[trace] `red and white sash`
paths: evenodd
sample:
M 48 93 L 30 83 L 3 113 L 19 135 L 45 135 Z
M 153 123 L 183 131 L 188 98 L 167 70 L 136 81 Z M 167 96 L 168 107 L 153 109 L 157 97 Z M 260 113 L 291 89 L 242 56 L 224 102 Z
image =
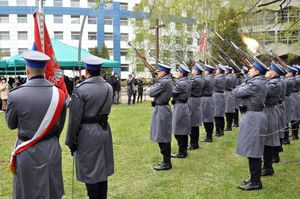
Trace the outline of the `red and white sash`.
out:
M 16 147 L 12 153 L 11 156 L 10 166 L 9 167 L 13 174 L 15 174 L 15 166 L 16 156 L 30 147 L 34 145 L 39 141 L 52 129 L 59 117 L 64 105 L 65 99 L 65 95 L 63 91 L 54 86 L 53 87 L 52 98 L 49 106 L 45 116 L 44 117 L 37 131 L 33 137 L 29 140 L 24 142 Z

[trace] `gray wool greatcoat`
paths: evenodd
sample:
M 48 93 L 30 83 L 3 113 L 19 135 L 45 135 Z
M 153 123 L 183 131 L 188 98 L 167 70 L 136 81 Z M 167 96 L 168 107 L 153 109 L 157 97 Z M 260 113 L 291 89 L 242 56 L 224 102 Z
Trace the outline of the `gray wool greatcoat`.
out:
M 300 120 L 300 75 L 297 75 L 295 78 L 295 85 L 293 90 L 293 94 L 292 92 L 291 96 L 293 103 L 294 107 L 293 108 L 293 112 L 291 120 L 293 121 L 297 121 Z
M 291 122 L 294 106 L 291 94 L 292 94 L 295 84 L 295 77 L 287 77 L 285 78 L 286 84 L 286 93 L 284 101 L 285 105 L 286 113 L 286 125 Z
M 281 88 L 280 100 L 278 105 L 279 111 L 279 121 L 278 121 L 280 132 L 280 138 L 284 138 L 284 129 L 287 125 L 286 120 L 286 110 L 284 101 L 286 92 L 286 84 L 285 77 L 281 76 L 280 81 L 281 79 L 280 83 L 282 90 Z
M 170 75 L 166 75 L 158 80 L 153 86 L 151 86 L 149 93 L 151 98 L 152 96 L 156 105 L 153 109 L 152 114 L 152 116 L 150 134 L 150 139 L 156 142 L 161 143 L 171 142 L 171 138 L 172 132 L 171 134 L 172 126 L 172 113 L 171 109 L 169 105 L 161 105 L 164 104 L 168 104 L 172 96 L 173 84 L 172 79 Z
M 233 92 L 234 97 L 241 99 L 241 105 L 247 106 L 247 112 L 243 113 L 240 118 L 240 126 L 237 147 L 236 153 L 244 157 L 261 158 L 264 151 L 265 139 L 264 135 L 266 135 L 268 122 L 266 114 L 262 111 L 265 103 L 267 92 L 267 88 L 264 81 L 262 76 L 258 76 L 248 80 L 246 83 L 242 84 L 234 89 Z
M 14 176 L 13 185 L 13 199 L 58 199 L 62 198 L 64 191 L 62 172 L 61 149 L 59 142 L 59 137 L 64 125 L 66 112 L 66 108 L 64 107 L 58 120 L 53 128 L 48 133 L 56 136 L 39 142 L 16 156 L 16 176 Z M 32 138 L 38 129 L 49 107 L 52 96 L 52 90 L 53 84 L 46 80 L 41 76 L 39 77 L 37 76 L 32 78 L 25 84 L 15 89 L 11 90 L 8 96 L 8 103 L 5 118 L 10 129 L 18 129 L 18 135 L 28 139 Z M 24 142 L 18 138 L 16 145 L 18 145 Z
M 280 96 L 282 92 L 282 88 L 280 82 L 280 77 L 276 78 L 270 79 L 266 81 L 267 90 L 267 94 L 264 111 L 267 117 L 268 121 L 268 123 L 267 134 L 271 134 L 267 136 L 266 135 L 265 145 L 268 146 L 280 146 L 280 135 L 278 131 L 280 126 L 278 122 L 279 120 L 279 115 L 280 113 L 278 105 L 280 100 Z
M 214 103 L 212 95 L 213 95 L 214 91 L 215 84 L 215 80 L 212 74 L 211 74 L 204 76 L 204 83 L 202 93 L 201 102 L 201 106 L 202 122 L 205 123 L 209 123 L 214 122 Z
M 173 88 L 173 93 L 172 95 L 175 102 L 173 110 L 172 125 L 172 133 L 175 135 L 186 135 L 190 134 L 191 128 L 191 123 L 190 108 L 188 102 L 189 99 L 191 95 L 191 88 L 190 81 L 188 77 L 184 77 L 178 80 Z
M 237 106 L 237 103 L 233 95 L 232 90 L 235 88 L 236 84 L 236 79 L 235 74 L 227 74 L 226 77 L 225 98 L 226 102 L 225 110 L 225 113 L 235 113 L 235 110 Z
M 189 105 L 191 113 L 191 126 L 194 127 L 198 126 L 202 123 L 201 112 L 201 97 L 204 81 L 202 76 L 200 75 L 196 75 L 190 79 L 191 85 L 191 97 L 189 100 Z
M 76 142 L 78 146 L 77 150 L 74 155 L 76 168 L 76 174 L 78 181 L 90 184 L 99 183 L 97 182 L 107 181 L 108 176 L 111 176 L 114 172 L 114 164 L 113 147 L 111 131 L 109 124 L 106 129 L 97 123 L 81 123 L 84 117 L 94 117 L 98 115 L 109 115 L 110 113 L 113 100 L 113 91 L 111 86 L 100 76 L 91 77 L 76 86 L 73 91 L 70 104 L 69 123 L 67 131 L 66 145 L 71 146 Z M 98 114 L 99 110 L 103 104 L 103 107 L 99 114 Z
M 226 105 L 224 92 L 226 84 L 226 78 L 224 74 L 220 74 L 216 76 L 215 77 L 215 91 L 213 95 L 214 107 L 214 117 L 224 117 L 225 111 L 225 105 Z

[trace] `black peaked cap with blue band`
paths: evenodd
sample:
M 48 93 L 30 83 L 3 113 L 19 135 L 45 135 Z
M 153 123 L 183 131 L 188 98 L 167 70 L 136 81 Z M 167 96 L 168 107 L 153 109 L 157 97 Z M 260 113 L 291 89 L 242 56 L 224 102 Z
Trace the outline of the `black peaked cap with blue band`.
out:
M 26 66 L 32 68 L 45 68 L 46 63 L 50 60 L 50 57 L 43 53 L 38 51 L 30 50 L 28 51 L 26 51 L 20 55 L 24 58 L 24 59 L 26 63 Z
M 198 63 L 196 62 L 194 66 L 194 69 L 201 72 L 204 72 L 204 70 L 202 66 Z
M 215 70 L 215 68 L 211 66 L 206 64 L 205 66 L 205 70 L 211 72 L 212 74 Z
M 186 76 L 191 72 L 186 66 L 182 65 L 180 65 L 178 70 Z
M 85 63 L 85 69 L 91 70 L 94 71 L 100 70 L 102 65 L 104 62 L 104 60 L 103 59 L 96 56 L 91 55 L 91 56 L 84 57 L 82 61 Z
M 156 72 L 163 71 L 167 72 L 168 74 L 170 72 L 172 68 L 170 66 L 160 63 L 158 63 L 158 67 L 156 71 Z
M 255 58 L 254 62 L 253 63 L 253 67 L 257 69 L 262 75 L 265 75 L 268 70 L 269 69 L 265 66 L 266 65 L 259 60 L 260 59 Z
M 279 65 L 272 61 L 270 65 L 270 70 L 273 70 L 274 71 L 281 76 L 285 75 L 285 72 Z

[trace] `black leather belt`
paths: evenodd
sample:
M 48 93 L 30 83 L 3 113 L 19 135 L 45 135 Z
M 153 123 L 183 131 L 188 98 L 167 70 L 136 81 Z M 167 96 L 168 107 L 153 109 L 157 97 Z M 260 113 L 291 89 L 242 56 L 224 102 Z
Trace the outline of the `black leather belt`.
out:
M 179 100 L 172 100 L 171 102 L 173 105 L 177 103 L 187 103 L 187 101 Z
M 40 141 L 42 141 L 50 139 L 56 136 L 56 134 L 52 133 L 48 134 L 45 135 L 45 137 L 44 135 Z M 22 141 L 27 141 L 31 139 L 32 137 L 25 136 L 19 135 L 18 134 L 18 139 L 20 139 Z
M 82 119 L 81 123 L 84 124 L 88 124 L 97 123 L 103 127 L 105 129 L 107 128 L 108 120 L 108 115 L 101 115 L 97 116 L 91 117 L 86 117 L 82 118 Z
M 212 97 L 212 95 L 201 95 L 204 97 Z
M 224 91 L 214 91 L 217 93 L 224 93 Z
M 232 91 L 232 89 L 226 89 L 226 91 Z
M 157 103 L 153 101 L 152 100 L 151 104 L 153 107 L 156 106 L 160 106 L 169 105 L 169 102 L 163 103 Z
M 191 97 L 196 98 L 200 98 L 200 96 L 192 95 L 191 96 Z
M 248 111 L 260 112 L 263 111 L 263 107 L 262 109 L 249 109 L 247 106 L 241 105 L 239 107 L 240 112 L 243 113 L 247 112 Z

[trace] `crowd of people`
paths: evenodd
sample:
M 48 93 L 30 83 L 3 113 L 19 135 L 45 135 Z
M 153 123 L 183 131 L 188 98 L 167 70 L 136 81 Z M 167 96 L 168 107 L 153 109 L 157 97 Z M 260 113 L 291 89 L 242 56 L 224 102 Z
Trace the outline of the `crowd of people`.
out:
M 188 68 L 183 65 L 179 67 L 179 76 L 177 82 L 173 83 L 170 71 L 171 67 L 160 63 L 158 67 L 158 81 L 150 88 L 149 95 L 154 98 L 152 103 L 153 107 L 151 126 L 151 139 L 159 144 L 160 151 L 163 156 L 163 161 L 153 168 L 158 171 L 172 169 L 171 158 L 186 158 L 189 150 L 199 149 L 199 125 L 203 124 L 206 134 L 204 142 L 213 143 L 213 133 L 215 128 L 215 136 L 225 136 L 224 131 L 231 132 L 233 126 L 240 127 L 236 153 L 249 159 L 250 177 L 239 188 L 243 190 L 251 190 L 262 189 L 261 176 L 270 176 L 274 175 L 273 163 L 280 162 L 279 153 L 283 151 L 282 144 L 290 144 L 290 139 L 299 140 L 298 134 L 300 115 L 300 65 L 295 65 L 285 68 L 273 61 L 268 67 L 256 58 L 252 68 L 243 67 L 242 71 L 219 64 L 214 67 L 208 65 L 195 63 L 192 73 Z M 172 133 L 175 137 L 178 145 L 178 153 L 171 154 L 171 139 Z M 172 110 L 169 104 L 170 99 L 173 105 Z M 190 145 L 187 144 L 190 136 Z M 240 111 L 241 117 L 238 123 Z M 226 118 L 226 129 L 225 126 L 225 116 Z

